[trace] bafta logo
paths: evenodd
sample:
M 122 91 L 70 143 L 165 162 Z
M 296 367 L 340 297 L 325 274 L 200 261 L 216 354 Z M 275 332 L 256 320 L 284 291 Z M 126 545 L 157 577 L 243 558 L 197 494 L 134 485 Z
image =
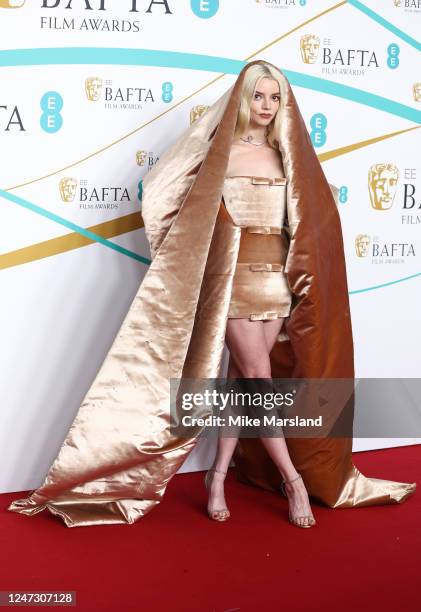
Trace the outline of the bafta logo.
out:
M 302 36 L 300 40 L 300 44 L 301 56 L 304 63 L 311 64 L 315 63 L 317 59 L 320 45 L 320 40 L 318 36 L 311 34 L 307 34 Z
M 67 203 L 73 201 L 76 193 L 77 185 L 77 180 L 71 177 L 63 177 L 59 183 L 59 188 L 62 201 Z
M 368 183 L 371 205 L 375 210 L 387 210 L 392 207 L 399 175 L 398 169 L 394 164 L 388 163 L 379 163 L 371 166 L 368 173 Z
M 420 102 L 421 100 L 421 82 L 418 82 L 413 84 L 413 93 L 414 101 L 416 102 Z
M 136 161 L 137 165 L 141 166 L 145 165 L 147 156 L 147 151 L 141 150 L 136 152 Z
M 190 114 L 190 126 L 195 121 L 202 115 L 204 114 L 209 107 L 210 106 L 202 105 L 196 105 L 191 109 Z
M 361 258 L 367 256 L 368 254 L 371 241 L 370 237 L 366 234 L 358 234 L 355 239 L 355 247 L 357 256 Z
M 100 99 L 102 88 L 102 79 L 98 77 L 88 77 L 85 81 L 85 88 L 87 99 L 90 101 L 96 101 Z
M 0 8 L 20 8 L 24 5 L 26 0 L 0 0 Z
M 399 8 L 401 6 L 402 2 L 401 0 L 394 0 L 394 6 Z

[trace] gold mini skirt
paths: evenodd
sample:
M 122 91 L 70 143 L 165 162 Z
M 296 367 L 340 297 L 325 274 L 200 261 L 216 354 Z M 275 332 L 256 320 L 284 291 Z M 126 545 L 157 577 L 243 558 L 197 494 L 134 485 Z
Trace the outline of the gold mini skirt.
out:
M 292 296 L 284 270 L 287 253 L 287 240 L 280 227 L 266 226 L 250 226 L 241 228 L 241 237 L 238 257 L 233 282 L 232 292 L 228 315 L 228 318 L 246 318 L 253 321 L 272 319 L 289 316 L 291 307 Z

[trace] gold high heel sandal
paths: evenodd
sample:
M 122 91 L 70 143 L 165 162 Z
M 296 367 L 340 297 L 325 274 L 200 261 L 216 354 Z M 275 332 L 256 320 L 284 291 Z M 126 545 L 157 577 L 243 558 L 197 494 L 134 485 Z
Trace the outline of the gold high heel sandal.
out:
M 297 516 L 293 518 L 289 510 L 289 521 L 298 527 L 304 528 L 313 527 L 316 523 L 315 518 L 310 515 L 305 515 Z M 298 475 L 297 477 L 289 481 L 283 480 L 281 484 L 281 489 L 284 496 L 288 499 L 288 496 L 285 488 L 285 484 L 289 484 L 301 478 L 302 480 L 302 475 Z M 301 524 L 296 520 L 301 518 L 308 518 L 310 522 L 307 524 Z
M 222 522 L 226 520 L 230 517 L 230 513 L 227 507 L 226 508 L 208 511 L 209 518 Z M 218 472 L 222 473 L 226 475 L 226 471 L 219 470 L 215 468 L 210 468 L 207 472 L 204 479 L 206 489 L 209 490 L 211 482 L 209 482 L 210 474 L 214 472 Z M 213 481 L 213 476 L 212 479 Z

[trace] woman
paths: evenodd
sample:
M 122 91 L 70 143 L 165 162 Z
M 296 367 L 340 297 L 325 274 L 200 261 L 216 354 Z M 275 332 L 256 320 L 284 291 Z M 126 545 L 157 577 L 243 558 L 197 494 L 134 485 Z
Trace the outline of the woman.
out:
M 279 321 L 261 324 L 273 346 L 269 356 L 272 377 L 327 380 L 341 377 L 351 384 L 339 387 L 324 412 L 329 433 L 353 411 L 353 348 L 345 264 L 340 221 L 332 191 L 322 171 L 288 80 L 280 70 L 268 62 L 254 61 L 244 67 L 233 85 L 167 149 L 143 181 L 142 214 L 153 260 L 110 349 L 82 403 L 67 436 L 42 485 L 26 498 L 15 500 L 8 509 L 30 516 L 46 509 L 62 518 L 68 527 L 135 522 L 161 502 L 167 485 L 194 447 L 204 427 L 197 427 L 184 437 L 175 433 L 170 408 L 172 378 L 177 380 L 218 378 L 225 338 L 236 356 L 245 354 L 235 342 L 241 322 L 228 321 L 235 274 L 242 233 L 221 201 L 242 94 L 242 86 L 249 68 L 266 65 L 277 73 L 280 92 L 277 141 L 287 182 L 286 209 L 290 241 L 284 270 L 292 296 L 290 317 L 277 338 Z M 364 477 L 352 463 L 352 419 L 347 418 L 340 437 L 327 435 L 308 439 L 289 437 L 287 443 L 294 469 L 282 441 L 239 438 L 233 454 L 237 476 L 242 482 L 278 492 L 283 474 L 287 480 L 296 473 L 301 474 L 309 494 L 331 508 L 360 507 L 372 504 L 401 503 L 415 490 L 415 485 Z M 313 522 L 304 487 L 298 478 L 287 490 L 291 505 L 290 510 L 298 524 Z M 218 509 L 223 503 L 221 488 L 215 479 L 209 509 Z M 265 174 L 279 169 L 265 163 Z
M 261 64 L 250 67 L 244 80 L 241 102 L 226 175 L 224 194 L 230 204 L 230 213 L 243 230 L 227 321 L 226 341 L 230 356 L 227 378 L 271 378 L 270 353 L 291 307 L 291 294 L 282 268 L 285 263 L 286 253 L 280 236 L 285 218 L 285 175 L 276 137 L 279 130 L 280 86 L 278 73 L 268 65 Z M 291 506 L 290 521 L 300 527 L 310 527 L 315 524 L 303 480 L 293 466 L 284 437 L 272 437 L 260 438 L 284 479 L 283 483 Z M 213 468 L 208 473 L 206 480 L 207 485 L 212 475 L 208 508 L 209 516 L 216 520 L 226 520 L 230 515 L 225 503 L 223 482 L 238 438 L 219 436 L 218 449 Z M 269 271 L 258 268 L 250 271 L 249 263 L 269 265 Z

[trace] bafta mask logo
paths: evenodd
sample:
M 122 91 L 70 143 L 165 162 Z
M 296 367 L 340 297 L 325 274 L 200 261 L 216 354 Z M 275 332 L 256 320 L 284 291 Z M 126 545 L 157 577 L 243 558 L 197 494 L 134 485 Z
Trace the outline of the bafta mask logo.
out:
M 373 209 L 380 210 L 387 210 L 392 207 L 397 185 L 399 174 L 398 169 L 395 164 L 387 163 L 374 164 L 369 170 L 368 177 L 368 184 L 371 204 Z
M 76 179 L 71 177 L 63 177 L 59 183 L 59 187 L 61 198 L 63 202 L 72 202 L 76 194 L 77 185 L 78 183 Z
M 24 5 L 26 0 L 0 0 L 0 8 L 9 8 L 13 9 L 16 8 L 20 8 Z
M 137 165 L 142 166 L 144 166 L 146 162 L 147 155 L 147 151 L 142 150 L 136 152 L 136 161 Z
M 100 99 L 102 88 L 102 79 L 98 77 L 88 77 L 85 81 L 85 88 L 87 99 L 90 101 L 96 101 Z
M 320 40 L 318 36 L 311 34 L 307 34 L 302 36 L 300 40 L 300 44 L 301 56 L 304 63 L 311 64 L 315 63 L 317 59 L 320 45 Z
M 394 6 L 399 8 L 401 6 L 402 2 L 401 0 L 394 0 Z
M 413 93 L 414 101 L 419 102 L 421 101 L 421 82 L 418 82 L 413 84 Z
M 368 254 L 371 241 L 370 237 L 366 234 L 358 234 L 355 239 L 355 247 L 357 256 L 361 258 L 366 257 Z
M 191 109 L 190 114 L 190 125 L 194 123 L 200 116 L 204 114 L 209 107 L 210 106 L 204 105 L 196 105 Z

